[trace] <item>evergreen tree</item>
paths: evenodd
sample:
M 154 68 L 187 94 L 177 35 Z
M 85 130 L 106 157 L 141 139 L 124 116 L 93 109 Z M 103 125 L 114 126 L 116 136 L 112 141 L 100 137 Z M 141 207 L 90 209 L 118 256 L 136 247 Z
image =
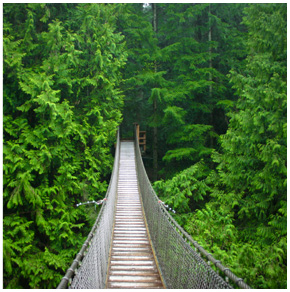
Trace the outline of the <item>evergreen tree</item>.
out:
M 129 55 L 127 65 L 124 71 L 124 81 L 122 88 L 125 94 L 124 121 L 122 128 L 126 135 L 133 130 L 132 124 L 136 122 L 140 125 L 141 129 L 147 130 L 147 154 L 152 155 L 154 167 L 155 181 L 157 173 L 157 160 L 158 152 L 160 147 L 156 148 L 157 134 L 157 127 L 160 126 L 165 105 L 164 94 L 166 91 L 166 81 L 163 76 L 167 72 L 159 70 L 161 52 L 158 46 L 157 29 L 157 12 L 155 23 L 154 20 L 153 6 L 140 4 L 126 4 L 121 7 L 123 16 L 119 18 L 118 23 L 120 31 L 125 35 L 127 47 Z
M 158 38 L 161 49 L 161 61 L 160 70 L 166 71 L 164 77 L 167 81 L 167 86 L 164 98 L 166 104 L 161 130 L 167 144 L 161 146 L 167 150 L 163 158 L 166 163 L 166 169 L 171 168 L 173 172 L 163 171 L 169 177 L 203 158 L 210 164 L 210 156 L 212 149 L 216 147 L 217 135 L 225 132 L 227 127 L 224 113 L 232 92 L 228 84 L 226 76 L 231 68 L 229 61 L 233 62 L 244 55 L 242 42 L 239 42 L 243 35 L 242 29 L 238 24 L 241 19 L 241 7 L 224 5 L 194 4 L 163 4 L 160 9 Z M 228 15 L 235 15 L 235 20 L 233 21 Z M 240 49 L 237 49 L 239 43 Z
M 273 279 L 286 264 L 286 243 L 287 221 L 286 201 L 287 171 L 287 89 L 287 40 L 287 21 L 286 4 L 261 4 L 250 6 L 246 11 L 245 22 L 249 28 L 249 36 L 248 43 L 249 53 L 246 71 L 241 73 L 232 72 L 231 79 L 240 97 L 237 104 L 237 110 L 231 113 L 230 128 L 221 141 L 223 150 L 221 155 L 215 154 L 215 161 L 219 163 L 218 170 L 224 190 L 232 196 L 223 196 L 222 200 L 226 202 L 235 201 L 235 213 L 240 226 L 250 226 L 254 229 L 249 232 L 245 230 L 242 234 L 248 240 L 255 242 L 260 237 L 260 244 L 271 245 L 277 262 L 265 270 L 265 276 L 269 278 L 270 287 L 283 287 L 285 279 L 281 274 L 281 280 L 275 284 Z M 279 248 L 279 253 L 274 249 Z
M 104 197 L 108 183 L 105 179 L 111 170 L 113 159 L 109 149 L 115 140 L 116 129 L 121 121 L 122 96 L 117 87 L 121 79 L 120 70 L 126 59 L 122 35 L 114 32 L 116 11 L 113 5 L 83 4 L 4 4 L 3 44 L 4 48 L 4 143 L 3 147 L 4 197 L 3 245 L 4 263 L 4 288 L 55 288 L 88 234 L 92 221 L 89 215 L 96 216 L 95 212 L 73 207 L 76 203 L 89 199 L 99 199 Z
M 253 5 L 246 10 L 245 22 L 249 28 L 249 38 L 248 45 L 250 53 L 247 59 L 247 67 L 245 72 L 241 74 L 233 71 L 231 77 L 233 83 L 240 97 L 237 104 L 237 110 L 231 113 L 230 128 L 221 140 L 224 153 L 215 157 L 219 164 L 218 168 L 222 181 L 228 189 L 234 189 L 237 194 L 241 194 L 247 205 L 240 204 L 239 217 L 256 221 L 257 219 L 264 224 L 268 225 L 269 216 L 286 215 L 286 176 L 287 172 L 286 165 L 286 130 L 287 126 L 286 115 L 287 110 L 286 85 L 286 14 L 284 5 L 270 5 Z M 279 225 L 283 229 L 287 225 Z
M 152 106 L 148 103 L 154 83 L 161 79 L 161 75 L 154 72 L 154 62 L 157 49 L 157 39 L 155 38 L 153 28 L 151 23 L 152 15 L 151 6 L 143 7 L 143 4 L 125 4 L 119 7 L 121 12 L 118 21 L 118 29 L 125 36 L 128 55 L 128 61 L 124 70 L 122 88 L 125 94 L 124 117 L 124 121 L 122 128 L 125 133 L 132 131 L 134 122 L 140 123 L 141 128 L 145 128 L 148 123 L 149 117 L 152 113 Z
M 242 6 L 212 5 L 210 14 L 208 4 L 161 4 L 155 5 L 127 4 L 123 8 L 122 18 L 118 20 L 119 28 L 125 35 L 130 58 L 125 71 L 126 81 L 123 87 L 126 94 L 126 99 L 124 112 L 125 124 L 132 128 L 132 122 L 138 122 L 143 129 L 147 126 L 148 152 L 153 154 L 153 129 L 148 127 L 159 128 L 158 135 L 158 163 L 166 167 L 160 174 L 170 177 L 176 173 L 202 158 L 209 160 L 210 154 L 216 145 L 217 134 L 224 133 L 227 127 L 224 113 L 231 101 L 232 91 L 225 75 L 229 73 L 231 66 L 237 58 L 242 58 L 244 52 L 241 40 L 243 32 L 240 26 Z M 208 40 L 209 24 L 210 20 L 212 27 L 212 41 Z M 215 93 L 210 94 L 209 87 Z M 156 30 L 154 33 L 154 23 L 156 23 Z M 156 13 L 156 22 L 153 18 Z M 163 157 L 164 163 L 159 160 Z M 223 61 L 217 62 L 218 58 Z
M 231 71 L 231 82 L 238 96 L 238 100 L 228 115 L 230 119 L 229 128 L 225 135 L 220 136 L 221 148 L 210 156 L 217 167 L 211 171 L 202 161 L 181 172 L 168 181 L 155 183 L 155 188 L 167 203 L 172 204 L 177 212 L 176 218 L 199 243 L 254 288 L 286 288 L 287 284 L 287 217 L 286 188 L 287 184 L 286 151 L 287 147 L 286 134 L 287 122 L 286 118 L 287 108 L 286 88 L 287 74 L 286 27 L 287 19 L 286 4 L 251 4 L 246 8 L 243 22 L 248 28 L 247 47 L 248 55 L 245 61 L 245 67 L 237 68 Z

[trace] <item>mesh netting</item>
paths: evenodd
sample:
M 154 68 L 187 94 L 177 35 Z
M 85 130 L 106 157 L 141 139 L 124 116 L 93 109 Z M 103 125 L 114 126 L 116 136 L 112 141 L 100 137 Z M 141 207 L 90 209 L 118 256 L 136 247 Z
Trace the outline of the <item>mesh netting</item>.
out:
M 184 288 L 189 289 L 219 289 L 232 288 L 227 282 L 214 271 L 184 239 L 182 235 L 185 232 L 176 227 L 176 223 L 172 224 L 172 218 L 160 203 L 155 193 L 147 176 L 142 160 L 137 142 L 135 141 L 136 160 L 138 177 L 145 214 L 153 246 L 163 278 L 167 288 L 174 289 L 180 289 Z
M 199 252 L 203 255 L 228 277 L 241 288 L 250 288 L 243 280 L 235 275 L 227 268 L 217 261 L 191 238 L 175 221 L 159 201 L 154 191 L 148 178 L 143 164 L 137 139 L 135 141 L 136 164 L 139 186 L 149 231 L 162 277 L 167 288 L 180 289 L 184 288 L 189 289 L 223 289 L 232 287 L 201 258 Z M 108 261 L 114 218 L 118 179 L 120 150 L 119 133 L 118 133 L 114 166 L 109 187 L 106 196 L 107 201 L 103 205 L 96 221 L 86 241 L 57 288 L 67 288 L 69 282 L 72 280 L 71 284 L 68 288 L 75 289 L 96 289 L 105 287 L 106 278 L 108 267 Z M 196 247 L 198 252 L 191 247 Z
M 120 145 L 119 140 L 119 132 L 118 132 L 114 165 L 110 182 L 107 192 L 106 197 L 107 200 L 103 204 L 97 219 L 84 245 L 59 285 L 58 288 L 67 288 L 68 283 L 72 280 L 71 284 L 68 288 L 72 289 L 93 289 L 104 288 L 105 284 L 108 265 L 108 261 L 115 211 L 115 205 L 117 190 L 117 185 L 119 166 Z

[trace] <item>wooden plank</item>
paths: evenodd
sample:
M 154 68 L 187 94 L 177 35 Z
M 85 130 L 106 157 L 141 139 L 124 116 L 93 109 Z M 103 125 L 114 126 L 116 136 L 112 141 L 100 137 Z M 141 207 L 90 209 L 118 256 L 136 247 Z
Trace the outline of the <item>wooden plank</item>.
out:
M 110 260 L 106 288 L 141 289 L 148 289 L 152 288 L 157 289 L 164 288 L 157 268 L 148 236 L 148 232 L 144 221 L 138 185 L 135 161 L 134 142 L 121 142 L 120 161 L 118 183 L 118 195 L 116 208 L 115 221 L 112 243 Z

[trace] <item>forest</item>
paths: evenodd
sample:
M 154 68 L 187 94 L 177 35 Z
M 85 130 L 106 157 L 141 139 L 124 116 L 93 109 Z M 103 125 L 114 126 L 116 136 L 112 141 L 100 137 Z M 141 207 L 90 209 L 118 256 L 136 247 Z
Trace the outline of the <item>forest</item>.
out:
M 76 207 L 78 203 L 90 200 L 100 200 L 105 196 L 113 164 L 116 133 L 119 126 L 123 137 L 132 137 L 133 123 L 139 123 L 141 130 L 147 131 L 147 150 L 143 158 L 151 181 L 158 197 L 175 210 L 174 219 L 204 248 L 253 288 L 287 289 L 287 3 L 252 4 L 234 3 L 144 3 L 61 3 L 3 3 L 3 286 L 8 289 L 23 288 L 53 289 L 57 286 L 86 238 L 97 216 L 100 206 L 87 205 Z

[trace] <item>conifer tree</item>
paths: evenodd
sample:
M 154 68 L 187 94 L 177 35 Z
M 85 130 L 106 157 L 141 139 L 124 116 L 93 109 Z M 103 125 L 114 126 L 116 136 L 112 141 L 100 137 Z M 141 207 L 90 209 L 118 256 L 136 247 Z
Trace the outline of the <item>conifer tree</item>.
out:
M 114 142 L 117 128 L 121 121 L 122 96 L 117 87 L 121 79 L 120 70 L 126 59 L 122 36 L 114 31 L 116 12 L 113 5 L 85 4 L 4 4 L 4 107 L 4 137 L 3 154 L 4 190 L 3 194 L 4 214 L 3 226 L 4 288 L 55 288 L 88 234 L 92 223 L 89 215 L 96 217 L 95 209 L 87 210 L 75 207 L 76 203 L 89 199 L 101 199 L 105 194 L 108 183 L 105 179 L 111 170 L 113 159 L 110 148 Z
M 221 64 L 226 64 L 226 60 L 232 62 L 243 55 L 243 43 L 238 41 L 242 34 L 241 29 L 238 25 L 239 18 L 241 21 L 241 9 L 233 6 L 211 4 L 210 9 L 208 4 L 161 4 L 159 16 L 159 31 L 158 36 L 161 49 L 161 61 L 160 70 L 166 71 L 164 77 L 167 81 L 167 86 L 164 98 L 166 102 L 161 130 L 166 138 L 166 146 L 162 145 L 167 151 L 163 158 L 167 167 L 173 169 L 173 173 L 165 172 L 169 176 L 187 167 L 203 158 L 209 163 L 212 150 L 217 144 L 218 135 L 225 132 L 227 127 L 224 114 L 227 105 L 232 99 L 231 95 L 232 91 L 229 86 L 225 75 L 229 73 L 231 66 Z M 228 17 L 232 14 L 236 16 L 235 22 Z M 226 40 L 220 38 L 225 35 L 232 39 Z M 239 42 L 240 50 L 236 49 Z M 209 27 L 211 27 L 209 40 Z M 235 51 L 231 52 L 232 47 Z
M 230 129 L 222 139 L 222 145 L 224 150 L 219 167 L 222 179 L 229 188 L 234 188 L 238 192 L 243 193 L 254 205 L 252 216 L 260 218 L 267 217 L 277 206 L 274 202 L 281 208 L 281 203 L 285 200 L 286 174 L 286 55 L 286 15 L 283 11 L 284 5 L 258 5 L 249 7 L 245 21 L 250 28 L 248 45 L 251 52 L 247 59 L 247 71 L 243 74 L 232 71 L 232 81 L 240 97 L 237 104 L 237 111 L 231 113 Z M 267 26 L 265 21 L 267 17 Z
M 249 28 L 247 68 L 242 74 L 232 71 L 231 80 L 239 95 L 236 111 L 231 113 L 230 127 L 227 133 L 222 138 L 223 153 L 214 157 L 219 162 L 218 171 L 226 190 L 234 193 L 237 197 L 238 216 L 243 225 L 251 222 L 257 229 L 257 234 L 269 239 L 282 240 L 286 233 L 286 183 L 287 170 L 286 166 L 287 144 L 286 137 L 287 121 L 286 117 L 287 111 L 286 83 L 287 79 L 286 22 L 286 5 L 280 4 L 261 4 L 250 6 L 246 11 L 245 22 Z
M 287 181 L 287 143 L 286 139 L 287 87 L 287 52 L 286 48 L 287 32 L 287 15 L 286 4 L 250 4 L 244 11 L 245 15 L 243 23 L 248 29 L 246 45 L 247 57 L 242 67 L 233 66 L 230 76 L 232 85 L 237 95 L 237 102 L 223 99 L 221 103 L 229 106 L 229 127 L 225 135 L 220 138 L 221 148 L 210 156 L 217 168 L 211 170 L 201 161 L 176 175 L 170 180 L 155 183 L 155 187 L 163 200 L 172 205 L 177 212 L 176 220 L 205 248 L 254 288 L 287 288 L 287 197 L 286 193 Z M 214 12 L 213 6 L 210 13 Z
M 154 23 L 157 25 L 157 20 L 154 22 L 153 5 L 133 4 L 126 4 L 120 8 L 123 9 L 122 17 L 118 19 L 119 28 L 125 36 L 129 55 L 129 59 L 124 74 L 124 81 L 122 88 L 126 94 L 124 110 L 124 122 L 122 126 L 125 132 L 129 132 L 132 128 L 133 121 L 139 123 L 142 129 L 147 130 L 148 147 L 147 153 L 153 156 L 155 179 L 157 174 L 157 152 L 159 147 L 157 147 L 157 128 L 161 123 L 164 106 L 165 108 L 164 92 L 166 92 L 166 81 L 163 76 L 166 72 L 158 69 L 159 67 L 161 52 L 158 46 L 157 27 L 154 30 Z

